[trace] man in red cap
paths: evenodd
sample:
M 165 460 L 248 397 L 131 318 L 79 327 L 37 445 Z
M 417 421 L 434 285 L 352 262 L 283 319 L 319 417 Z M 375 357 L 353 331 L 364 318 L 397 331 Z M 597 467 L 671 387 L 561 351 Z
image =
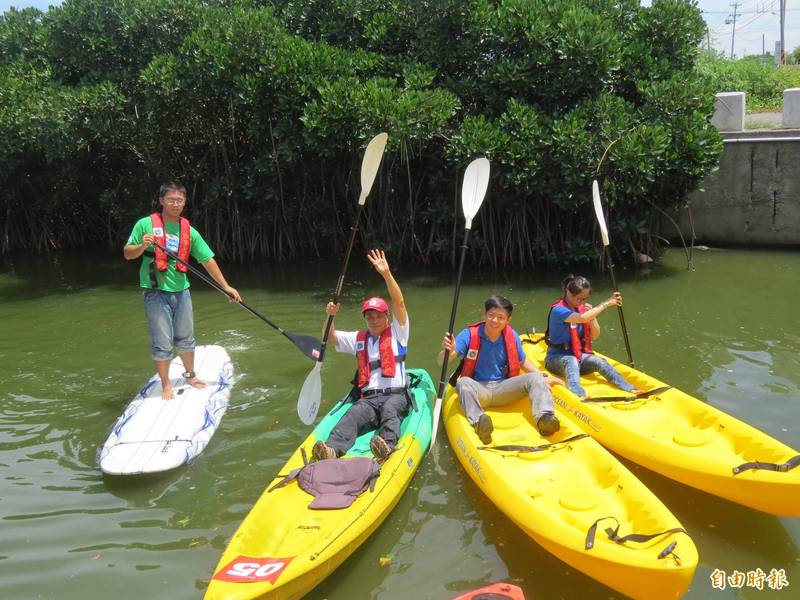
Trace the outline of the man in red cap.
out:
M 348 332 L 336 331 L 333 324 L 329 335 L 337 351 L 356 355 L 357 367 L 353 404 L 336 425 L 326 441 L 318 440 L 311 453 L 315 460 L 328 459 L 343 455 L 350 449 L 359 435 L 371 430 L 377 430 L 370 443 L 371 450 L 378 460 L 385 460 L 394 449 L 400 433 L 400 425 L 409 408 L 405 360 L 409 335 L 409 319 L 402 292 L 391 272 L 383 251 L 371 250 L 367 257 L 375 269 L 385 280 L 391 303 L 392 321 L 389 316 L 390 306 L 380 297 L 369 298 L 361 306 L 366 326 L 365 330 Z M 329 316 L 336 316 L 341 305 L 329 302 L 325 310 Z

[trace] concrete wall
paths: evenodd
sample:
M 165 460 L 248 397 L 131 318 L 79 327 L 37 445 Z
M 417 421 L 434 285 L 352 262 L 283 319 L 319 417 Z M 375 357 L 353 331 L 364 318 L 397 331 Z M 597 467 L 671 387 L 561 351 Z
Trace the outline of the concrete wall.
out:
M 696 239 L 709 243 L 752 244 L 758 245 L 784 244 L 800 244 L 800 130 L 763 130 L 723 134 L 725 142 L 719 170 L 707 177 L 702 187 L 705 191 L 697 191 L 690 195 L 691 210 Z M 688 241 L 691 229 L 687 211 L 683 209 L 675 218 Z M 671 240 L 677 238 L 673 225 L 665 223 L 661 229 L 663 235 Z M 774 138 L 797 138 L 792 141 L 778 141 Z

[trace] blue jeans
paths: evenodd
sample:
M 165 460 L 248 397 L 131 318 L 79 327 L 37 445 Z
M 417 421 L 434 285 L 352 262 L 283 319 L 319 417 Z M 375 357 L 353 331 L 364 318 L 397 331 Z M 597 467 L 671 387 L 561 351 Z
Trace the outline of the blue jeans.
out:
M 604 359 L 593 354 L 583 353 L 579 366 L 577 358 L 573 355 L 547 355 L 545 361 L 546 368 L 553 374 L 566 377 L 567 387 L 576 395 L 582 398 L 586 396 L 586 392 L 582 387 L 580 381 L 580 375 L 596 372 L 600 372 L 603 377 L 616 387 L 625 391 L 631 391 L 636 388 L 626 381 L 618 371 Z
M 188 289 L 181 292 L 167 292 L 159 290 L 145 290 L 144 295 L 144 302 L 151 340 L 151 352 L 153 360 L 171 360 L 173 343 L 178 353 L 193 352 L 195 348 L 195 339 L 193 333 L 193 312 L 190 294 Z

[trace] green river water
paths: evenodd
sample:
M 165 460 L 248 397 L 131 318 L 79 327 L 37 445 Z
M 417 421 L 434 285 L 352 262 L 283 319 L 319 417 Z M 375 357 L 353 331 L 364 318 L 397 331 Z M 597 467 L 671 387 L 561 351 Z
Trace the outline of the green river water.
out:
M 104 479 L 97 467 L 97 454 L 118 415 L 152 373 L 141 293 L 136 288 L 136 266 L 117 257 L 65 256 L 0 258 L 0 599 L 199 599 L 227 542 L 268 483 L 308 432 L 294 412 L 300 387 L 312 364 L 280 335 L 196 279 L 193 286 L 197 343 L 225 345 L 234 362 L 236 375 L 228 410 L 207 450 L 187 466 L 152 478 Z M 792 314 L 800 289 L 800 253 L 785 251 L 714 250 L 694 253 L 695 271 L 687 271 L 683 253 L 673 250 L 649 271 L 618 271 L 636 366 L 800 449 L 800 331 Z M 520 584 L 528 598 L 616 598 L 620 595 L 580 573 L 540 548 L 489 502 L 460 468 L 441 429 L 437 455 L 427 457 L 398 506 L 372 537 L 308 597 L 312 599 L 446 599 L 496 580 Z M 701 560 L 687 598 L 800 597 L 800 519 L 773 517 L 706 494 L 626 463 L 677 516 L 697 544 Z M 335 283 L 339 265 L 225 267 L 224 271 L 248 303 L 290 331 L 320 335 L 324 304 Z M 394 271 L 408 302 L 412 330 L 410 365 L 425 368 L 437 379 L 436 356 L 452 302 L 452 274 L 400 267 Z M 564 272 L 539 275 L 482 273 L 468 278 L 462 290 L 458 326 L 480 317 L 483 298 L 496 291 L 515 301 L 514 326 L 540 329 Z M 382 292 L 382 280 L 355 255 L 337 327 L 354 330 L 359 324 L 357 302 L 367 294 Z M 709 575 L 715 570 L 746 571 L 784 569 L 789 586 L 780 591 L 750 587 L 713 589 Z M 325 362 L 323 411 L 344 391 L 354 368 L 352 357 L 330 352 Z M 617 319 L 611 313 L 601 318 L 603 331 L 598 350 L 621 359 L 625 356 Z M 610 292 L 606 276 L 594 275 L 596 300 Z M 392 559 L 386 567 L 379 564 L 381 555 Z

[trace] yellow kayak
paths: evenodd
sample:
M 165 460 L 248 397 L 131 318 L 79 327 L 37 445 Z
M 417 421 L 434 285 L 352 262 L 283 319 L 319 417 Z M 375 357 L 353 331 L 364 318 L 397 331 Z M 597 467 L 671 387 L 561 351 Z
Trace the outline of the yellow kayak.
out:
M 485 448 L 461 411 L 456 391 L 450 386 L 443 408 L 443 416 L 450 443 L 464 469 L 493 503 L 535 541 L 566 563 L 629 597 L 655 599 L 680 598 L 688 589 L 698 562 L 697 550 L 692 540 L 666 506 L 607 450 L 561 415 L 562 430 L 548 438 L 541 437 L 533 424 L 527 397 L 504 407 L 493 407 L 487 411 L 494 423 L 492 446 Z M 636 541 L 627 537 L 630 533 L 642 536 Z
M 582 377 L 582 385 L 592 400 L 583 402 L 563 385 L 553 389 L 556 404 L 583 429 L 608 448 L 634 462 L 675 480 L 738 503 L 775 515 L 800 516 L 800 453 L 763 432 L 689 395 L 629 366 L 604 356 L 637 389 L 656 392 L 637 399 L 630 394 L 613 387 L 597 373 Z M 522 336 L 526 355 L 543 370 L 546 347 L 542 335 Z
M 375 530 L 392 510 L 409 484 L 430 444 L 432 419 L 432 404 L 435 394 L 433 383 L 425 370 L 409 369 L 417 411 L 411 410 L 402 422 L 401 435 L 395 450 L 383 464 L 372 491 L 364 491 L 349 507 L 331 510 L 315 510 L 307 507 L 314 498 L 299 487 L 296 481 L 269 492 L 271 487 L 283 481 L 279 475 L 272 481 L 233 536 L 219 562 L 205 594 L 206 599 L 225 600 L 262 598 L 285 600 L 302 597 L 329 575 Z M 319 424 L 288 461 L 281 473 L 285 474 L 304 465 L 301 449 L 310 457 L 313 445 L 321 436 L 323 440 L 351 405 L 347 404 L 335 407 Z M 342 461 L 351 456 L 371 456 L 369 442 L 374 432 L 361 435 Z

